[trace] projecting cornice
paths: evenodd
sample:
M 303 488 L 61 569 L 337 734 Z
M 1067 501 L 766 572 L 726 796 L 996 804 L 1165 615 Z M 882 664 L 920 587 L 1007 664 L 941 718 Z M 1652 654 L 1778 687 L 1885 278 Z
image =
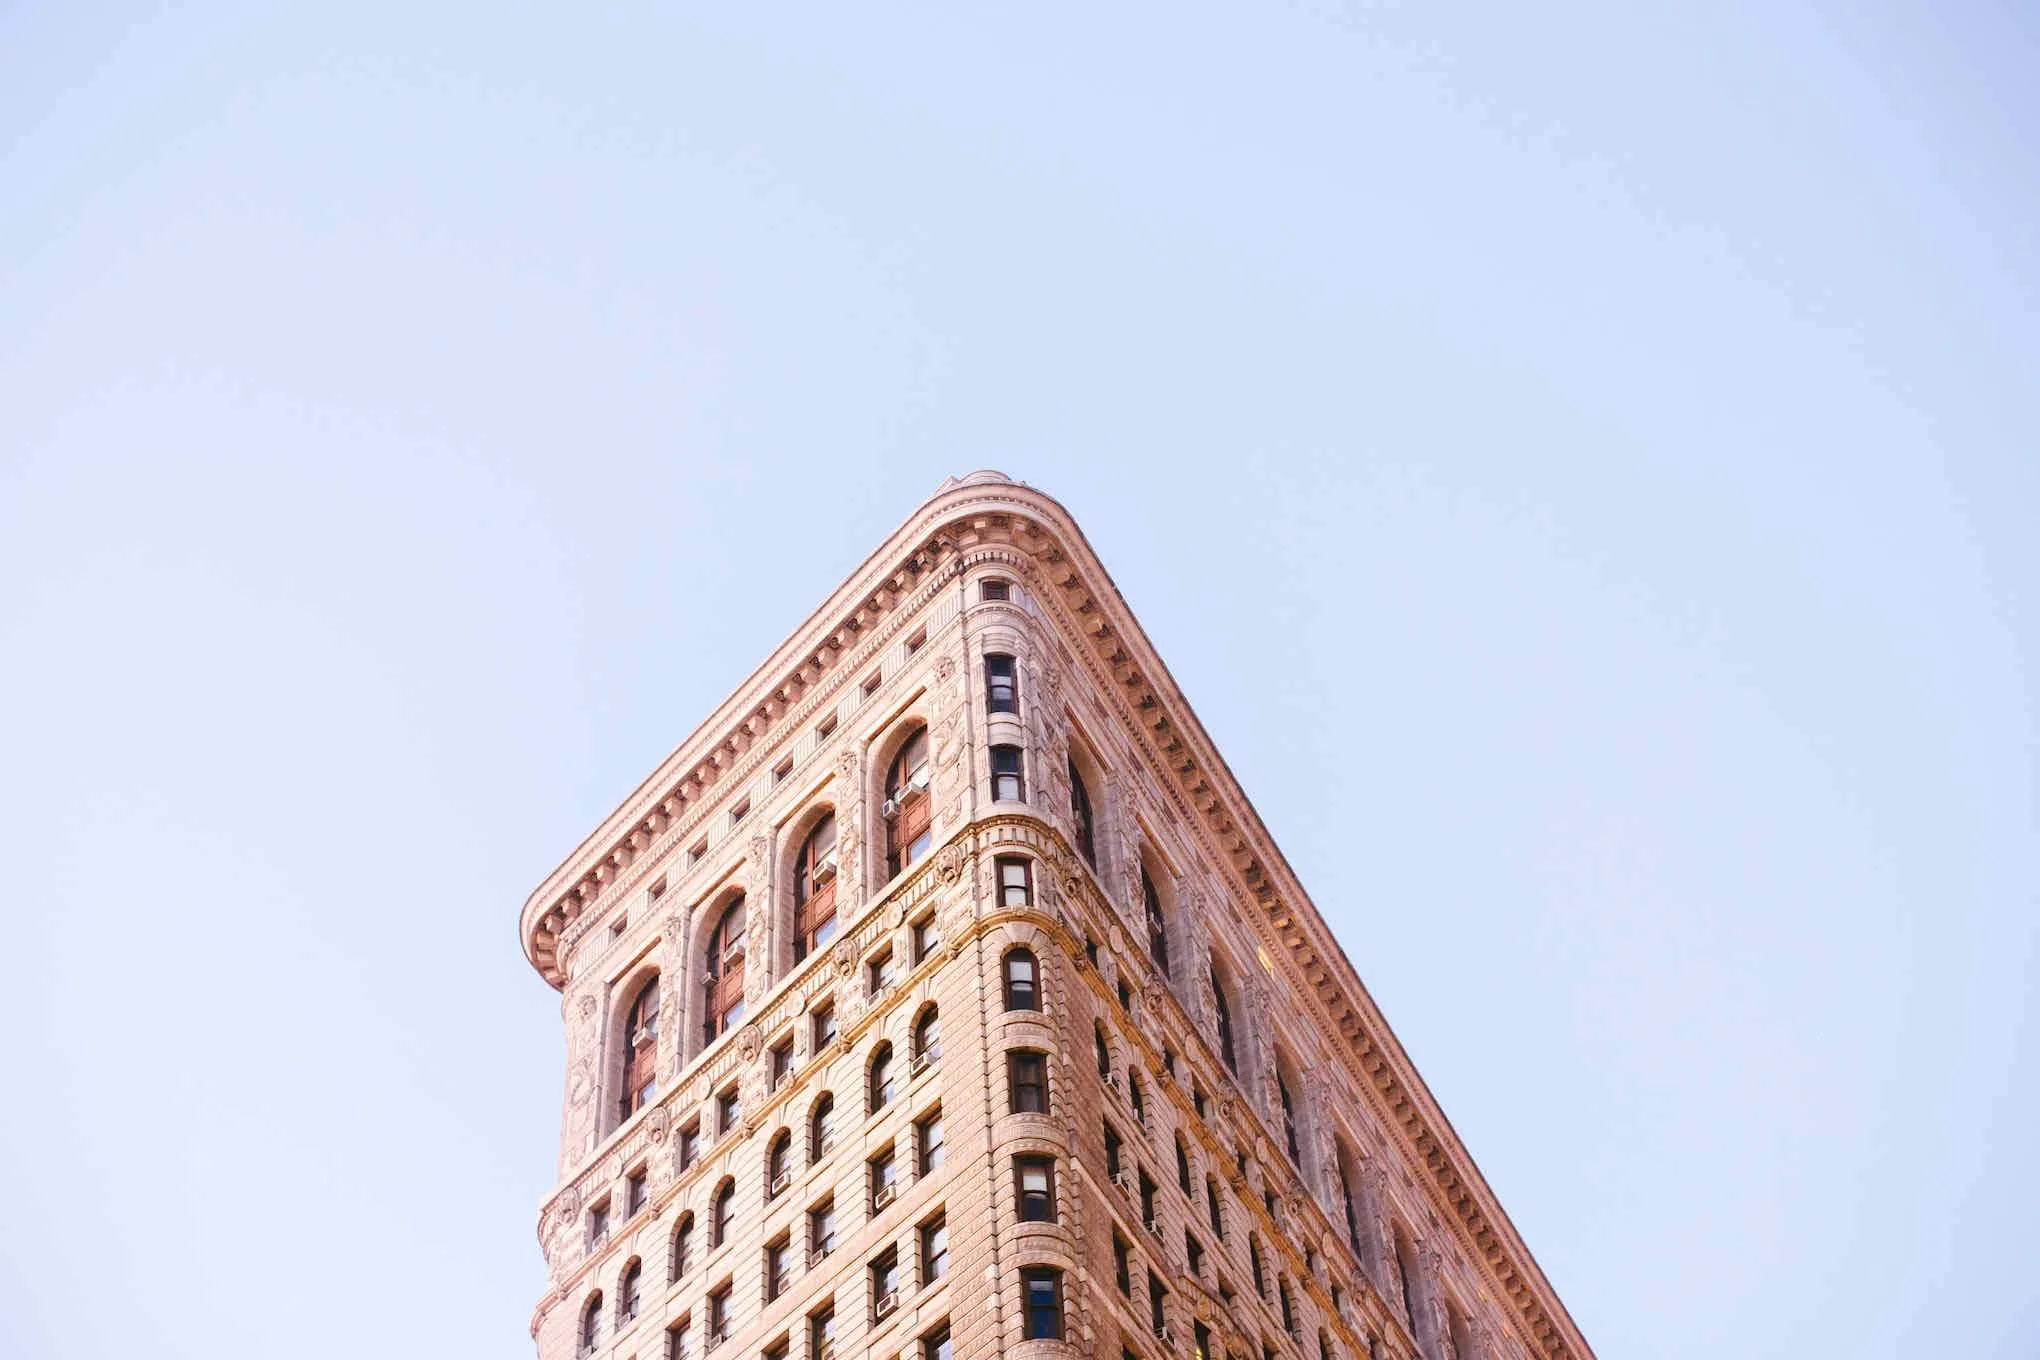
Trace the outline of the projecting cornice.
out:
M 834 687 L 837 667 L 898 609 L 916 606 L 966 558 L 994 548 L 1021 555 L 1058 625 L 1114 685 L 1115 706 L 1132 718 L 1204 845 L 1255 909 L 1249 918 L 1297 989 L 1318 1001 L 1320 1026 L 1350 1051 L 1385 1122 L 1398 1130 L 1452 1215 L 1458 1234 L 1520 1317 L 1526 1339 L 1545 1356 L 1588 1360 L 1592 1353 L 1516 1233 L 1346 958 L 1075 522 L 1055 499 L 996 473 L 982 472 L 945 483 L 532 894 L 520 915 L 527 956 L 554 987 L 564 986 L 562 935 L 576 918 L 599 905 L 637 859 L 660 861 L 684 842 L 731 787 L 723 781 L 750 764 L 744 754 L 806 717 L 809 694 Z

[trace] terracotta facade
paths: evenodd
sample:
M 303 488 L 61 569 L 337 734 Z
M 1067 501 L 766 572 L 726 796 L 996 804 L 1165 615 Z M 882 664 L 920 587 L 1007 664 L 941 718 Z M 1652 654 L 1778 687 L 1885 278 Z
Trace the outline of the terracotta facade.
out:
M 551 1283 L 532 1320 L 540 1360 L 605 1357 L 1227 1357 L 1237 1360 L 1508 1360 L 1592 1355 L 1065 510 L 1051 498 L 993 472 L 947 482 L 529 898 L 519 922 L 528 958 L 563 997 L 568 1062 L 558 1182 L 538 1218 Z M 835 934 L 804 956 L 794 932 L 833 902 Z M 926 825 L 918 855 L 888 840 Z M 925 729 L 926 765 L 899 759 Z M 833 852 L 808 835 L 833 816 Z

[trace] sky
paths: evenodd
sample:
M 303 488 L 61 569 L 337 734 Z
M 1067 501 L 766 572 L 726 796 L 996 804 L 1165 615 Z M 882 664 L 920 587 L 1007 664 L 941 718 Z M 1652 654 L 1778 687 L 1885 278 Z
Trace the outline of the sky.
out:
M 555 1170 L 563 1064 L 558 999 L 521 958 L 515 914 L 530 889 L 945 476 L 991 466 L 1058 496 L 1078 519 L 1585 1335 L 1603 1357 L 2040 1357 L 2032 1223 L 2040 1214 L 2040 742 L 2040 382 L 2039 13 L 2018 4 L 1477 5 L 426 6 L 0 5 L 0 834 L 10 888 L 0 1160 L 0 1353 L 40 1360 L 523 1356 L 544 1277 L 534 1222 Z

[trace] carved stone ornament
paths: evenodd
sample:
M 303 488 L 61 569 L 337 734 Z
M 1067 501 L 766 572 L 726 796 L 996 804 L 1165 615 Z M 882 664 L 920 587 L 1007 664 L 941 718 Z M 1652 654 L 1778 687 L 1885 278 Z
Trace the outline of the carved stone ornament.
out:
M 662 1144 L 669 1135 L 671 1119 L 670 1111 L 665 1106 L 655 1106 L 647 1115 L 643 1128 L 645 1137 L 653 1144 Z
M 949 681 L 955 672 L 955 662 L 950 656 L 944 655 L 937 658 L 935 665 L 935 671 L 938 681 L 945 682 Z
M 569 1183 L 561 1192 L 555 1201 L 555 1210 L 561 1222 L 570 1221 L 578 1214 L 582 1206 L 582 1198 L 578 1186 Z
M 959 845 L 951 844 L 944 847 L 937 855 L 936 869 L 939 880 L 945 886 L 955 883 L 963 873 L 967 857 L 966 853 Z
M 584 995 L 579 999 L 578 1010 L 580 1016 L 584 1021 L 594 1018 L 598 1005 L 597 998 L 592 995 Z
M 836 760 L 836 767 L 841 776 L 847 780 L 855 775 L 859 761 L 858 752 L 852 747 L 846 747 L 838 756 Z
M 839 941 L 834 951 L 833 965 L 839 977 L 846 979 L 853 975 L 857 966 L 857 959 L 851 940 L 847 937 Z
M 741 1060 L 747 1063 L 756 1060 L 762 1050 L 763 1044 L 762 1035 L 754 1023 L 746 1027 L 740 1035 L 738 1043 L 738 1050 Z
M 1164 989 L 1159 981 L 1151 978 L 1141 988 L 1140 996 L 1143 1008 L 1151 1014 L 1159 1015 L 1163 1006 Z
M 763 862 L 769 846 L 768 838 L 762 835 L 756 835 L 749 842 L 749 857 L 754 861 Z
M 680 914 L 673 914 L 664 919 L 662 930 L 663 939 L 669 945 L 675 948 L 682 947 L 685 931 L 685 920 Z

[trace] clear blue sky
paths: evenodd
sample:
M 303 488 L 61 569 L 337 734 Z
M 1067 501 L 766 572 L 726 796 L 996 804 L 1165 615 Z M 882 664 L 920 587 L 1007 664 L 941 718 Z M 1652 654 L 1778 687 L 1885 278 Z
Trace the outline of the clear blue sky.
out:
M 562 1085 L 557 1000 L 520 959 L 513 920 L 526 891 L 944 475 L 992 465 L 1059 495 L 1079 518 L 1588 1337 L 1616 1357 L 2040 1355 L 2040 1054 L 2035 679 L 2040 641 L 2040 288 L 2036 12 L 2013 4 L 1381 5 L 327 7 L 0 7 L 0 816 L 9 884 L 0 1353 L 41 1360 L 526 1356 Z

